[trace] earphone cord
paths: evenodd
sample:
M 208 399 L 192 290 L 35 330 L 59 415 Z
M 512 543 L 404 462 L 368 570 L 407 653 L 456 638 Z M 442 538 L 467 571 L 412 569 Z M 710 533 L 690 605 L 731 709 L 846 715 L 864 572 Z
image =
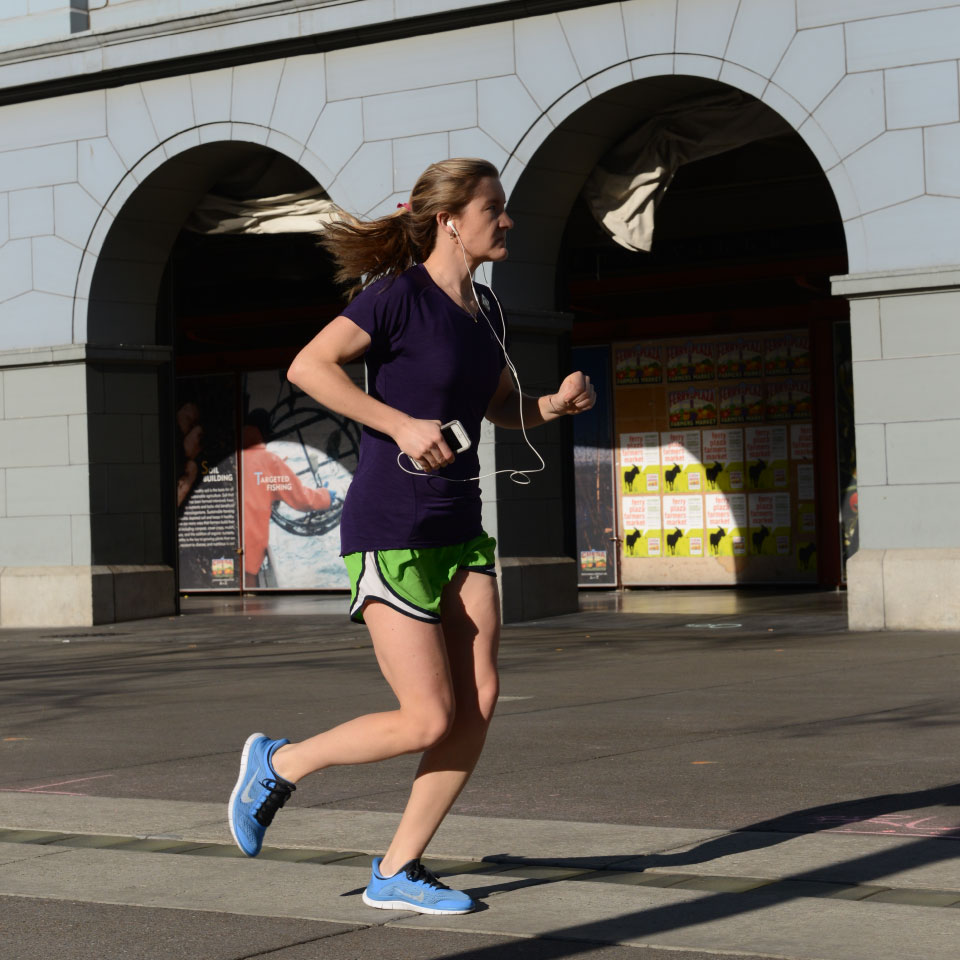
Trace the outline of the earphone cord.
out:
M 494 337 L 502 349 L 506 364 L 516 385 L 518 393 L 518 405 L 521 431 L 525 442 L 540 462 L 540 466 L 523 470 L 507 468 L 493 471 L 473 478 L 442 478 L 452 482 L 471 482 L 506 473 L 512 482 L 522 485 L 531 483 L 530 474 L 543 471 L 547 468 L 544 459 L 530 441 L 526 431 L 523 413 L 523 395 L 517 371 L 507 352 L 505 345 L 506 334 L 505 317 L 499 300 L 491 287 L 486 285 L 497 306 L 500 317 L 503 336 L 498 335 L 487 314 L 483 309 L 466 258 L 465 251 L 461 242 L 460 247 L 479 313 L 483 316 Z M 423 472 L 406 469 L 400 459 L 403 455 L 402 451 L 397 458 L 398 465 L 404 472 L 414 476 L 427 476 Z

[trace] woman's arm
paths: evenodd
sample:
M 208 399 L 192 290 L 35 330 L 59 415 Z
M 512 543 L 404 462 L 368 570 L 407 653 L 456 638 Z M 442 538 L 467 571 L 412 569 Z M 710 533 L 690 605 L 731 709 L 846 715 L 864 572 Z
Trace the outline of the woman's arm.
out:
M 520 405 L 522 401 L 523 423 L 525 427 L 537 426 L 563 416 L 576 414 L 592 408 L 595 402 L 595 392 L 589 377 L 578 371 L 567 376 L 556 393 L 536 398 L 519 394 L 508 369 L 504 368 L 496 391 L 486 411 L 486 418 L 496 425 L 505 428 L 517 429 L 521 428 Z
M 454 455 L 443 439 L 437 421 L 416 419 L 370 396 L 354 384 L 341 365 L 362 356 L 371 343 L 370 335 L 348 318 L 342 315 L 335 318 L 298 353 L 287 372 L 288 379 L 320 404 L 359 423 L 392 437 L 403 452 L 423 465 L 428 472 L 453 461 Z

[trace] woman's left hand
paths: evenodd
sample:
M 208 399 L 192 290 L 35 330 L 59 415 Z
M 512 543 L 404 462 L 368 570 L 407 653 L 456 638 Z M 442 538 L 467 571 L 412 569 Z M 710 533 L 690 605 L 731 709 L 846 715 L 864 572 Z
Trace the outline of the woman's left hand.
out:
M 563 381 L 557 393 L 549 398 L 549 404 L 552 411 L 558 415 L 574 415 L 590 409 L 594 406 L 596 399 L 595 389 L 590 381 L 590 377 L 578 371 L 567 376 Z

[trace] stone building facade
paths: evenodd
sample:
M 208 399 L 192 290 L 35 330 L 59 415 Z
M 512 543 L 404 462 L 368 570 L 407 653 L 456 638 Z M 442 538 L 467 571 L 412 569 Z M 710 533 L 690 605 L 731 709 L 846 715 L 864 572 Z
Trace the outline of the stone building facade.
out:
M 481 155 L 498 164 L 516 226 L 509 260 L 492 273 L 514 327 L 519 366 L 529 371 L 529 389 L 548 388 L 564 365 L 569 318 L 558 310 L 555 273 L 568 213 L 589 172 L 643 110 L 665 99 L 663 78 L 692 78 L 749 93 L 784 118 L 817 159 L 842 218 L 849 270 L 833 279 L 833 294 L 850 300 L 861 548 L 847 566 L 852 628 L 957 628 L 960 596 L 951 586 L 960 566 L 960 419 L 955 408 L 960 371 L 960 4 L 939 0 L 631 0 L 622 3 L 284 0 L 12 0 L 0 25 L 0 624 L 88 623 L 170 612 L 175 608 L 159 388 L 172 376 L 171 346 L 158 336 L 157 309 L 162 276 L 179 227 L 240 145 L 274 151 L 300 166 L 343 208 L 366 217 L 393 210 L 426 164 L 442 156 Z M 505 603 L 515 618 L 549 610 L 545 598 L 572 597 L 563 471 L 556 469 L 525 491 L 485 488 L 486 522 L 502 543 Z M 556 465 L 570 440 L 559 429 L 545 435 L 545 456 Z M 483 456 L 497 459 L 490 436 Z

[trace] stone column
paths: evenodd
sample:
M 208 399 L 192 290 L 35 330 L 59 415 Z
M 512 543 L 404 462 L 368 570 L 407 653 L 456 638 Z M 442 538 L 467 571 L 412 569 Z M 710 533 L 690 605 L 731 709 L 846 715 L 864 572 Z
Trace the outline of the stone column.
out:
M 501 595 L 504 623 L 578 611 L 577 568 L 573 558 L 575 538 L 575 506 L 573 500 L 571 431 L 568 418 L 529 430 L 528 437 L 546 463 L 546 470 L 530 474 L 530 485 L 517 485 L 504 473 L 496 478 L 496 534 L 499 546 Z M 524 393 L 536 396 L 554 392 L 569 369 L 569 334 L 573 318 L 560 312 L 508 311 L 509 352 L 519 374 Z M 525 443 L 521 431 L 496 428 L 496 469 L 530 469 L 540 466 L 536 456 Z
M 175 579 L 164 531 L 172 522 L 172 508 L 164 510 L 164 497 L 171 493 L 162 476 L 160 378 L 170 359 L 167 348 L 66 346 L 0 352 L 0 625 L 57 627 L 86 625 L 174 613 L 176 606 Z
M 960 266 L 834 277 L 833 292 L 850 298 L 860 527 L 860 549 L 847 564 L 850 628 L 854 630 L 897 629 L 960 630 L 960 593 L 955 586 L 960 575 L 960 282 Z

